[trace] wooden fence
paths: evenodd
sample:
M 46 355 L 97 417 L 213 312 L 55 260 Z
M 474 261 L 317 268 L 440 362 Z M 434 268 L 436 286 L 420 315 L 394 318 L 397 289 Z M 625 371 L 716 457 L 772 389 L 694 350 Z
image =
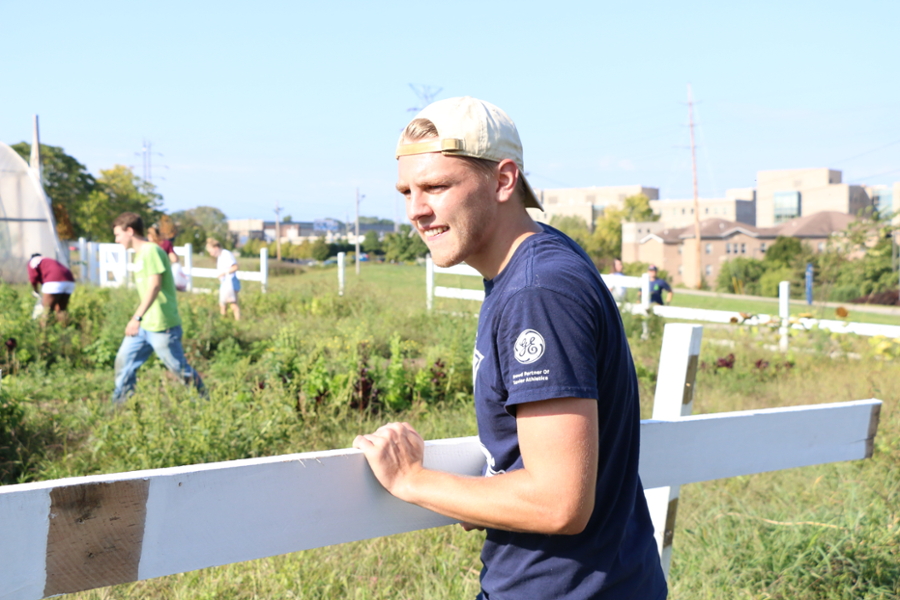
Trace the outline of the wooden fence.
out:
M 28 600 L 319 547 L 451 524 L 455 521 L 392 497 L 378 484 L 360 450 L 347 449 L 66 479 L 0 487 L 0 600 Z M 653 420 L 642 421 L 640 473 L 649 498 L 664 562 L 671 550 L 679 486 L 695 482 L 831 462 L 871 457 L 881 402 L 875 399 L 831 404 L 689 416 L 700 343 L 700 327 L 681 324 L 666 325 Z M 481 475 L 485 459 L 476 437 L 426 442 L 425 466 L 472 476 Z

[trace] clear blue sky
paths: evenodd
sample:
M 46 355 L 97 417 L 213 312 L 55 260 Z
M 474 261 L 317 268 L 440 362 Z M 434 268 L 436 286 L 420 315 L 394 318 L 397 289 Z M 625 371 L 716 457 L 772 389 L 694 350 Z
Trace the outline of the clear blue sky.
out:
M 395 191 L 394 143 L 418 101 L 408 83 L 444 88 L 438 98 L 470 94 L 497 104 L 515 119 L 524 142 L 526 169 L 534 187 L 640 184 L 661 188 L 661 197 L 690 198 L 691 182 L 686 87 L 691 82 L 696 101 L 700 195 L 721 196 L 726 188 L 754 186 L 756 170 L 821 166 L 842 169 L 845 182 L 874 184 L 900 181 L 900 49 L 895 28 L 900 21 L 900 2 L 541 2 L 207 2 L 29 2 L 0 0 L 0 82 L 0 140 L 10 144 L 31 139 L 31 114 L 40 114 L 43 143 L 61 146 L 95 173 L 119 163 L 134 166 L 140 175 L 142 139 L 153 142 L 155 182 L 169 211 L 204 205 L 218 206 L 231 218 L 271 218 L 277 200 L 295 220 L 352 216 L 356 187 L 364 194 L 361 213 L 391 218 L 403 208 Z

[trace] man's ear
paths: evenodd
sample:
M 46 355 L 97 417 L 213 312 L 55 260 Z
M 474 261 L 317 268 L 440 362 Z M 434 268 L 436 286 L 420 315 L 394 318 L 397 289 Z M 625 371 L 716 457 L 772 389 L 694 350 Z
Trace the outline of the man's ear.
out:
M 519 177 L 519 171 L 518 167 L 514 161 L 510 159 L 504 159 L 499 164 L 497 172 L 497 192 L 499 201 L 505 202 L 513 198 Z

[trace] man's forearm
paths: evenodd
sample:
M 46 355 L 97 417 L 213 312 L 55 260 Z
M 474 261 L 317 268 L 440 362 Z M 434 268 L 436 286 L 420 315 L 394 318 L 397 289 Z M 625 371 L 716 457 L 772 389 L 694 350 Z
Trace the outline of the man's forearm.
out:
M 143 317 L 143 316 L 156 299 L 161 289 L 161 284 L 157 284 L 150 287 L 133 315 L 136 317 Z
M 583 530 L 593 509 L 594 500 L 592 487 L 588 495 L 575 491 L 551 490 L 548 486 L 540 485 L 528 471 L 522 469 L 490 477 L 467 477 L 423 468 L 415 477 L 409 479 L 396 494 L 401 499 L 472 525 L 512 531 L 551 534 L 575 534 Z

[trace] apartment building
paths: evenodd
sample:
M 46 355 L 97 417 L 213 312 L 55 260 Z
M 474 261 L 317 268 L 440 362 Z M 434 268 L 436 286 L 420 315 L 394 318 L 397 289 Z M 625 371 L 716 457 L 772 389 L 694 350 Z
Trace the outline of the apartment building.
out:
M 757 172 L 757 216 L 756 225 L 760 227 L 771 227 L 798 217 L 805 216 L 824 211 L 835 211 L 856 216 L 860 211 L 872 206 L 872 201 L 864 186 L 843 184 L 841 171 L 824 168 L 761 171 Z
M 529 213 L 536 221 L 548 223 L 555 216 L 573 216 L 583 219 L 590 229 L 593 230 L 595 219 L 602 215 L 607 206 L 621 206 L 626 197 L 642 194 L 652 200 L 659 199 L 659 189 L 638 185 L 626 185 L 624 186 L 603 186 L 580 188 L 538 189 L 534 191 L 542 204 L 544 211 L 529 208 Z
M 756 191 L 752 188 L 736 188 L 727 190 L 724 198 L 699 198 L 698 202 L 701 219 L 715 218 L 744 223 L 750 225 L 756 225 Z M 677 228 L 692 225 L 694 221 L 694 204 L 693 199 L 663 199 L 661 200 L 651 200 L 650 205 L 654 213 L 660 215 L 660 220 L 664 222 L 671 228 Z
M 845 230 L 856 217 L 841 212 L 833 211 L 825 211 L 802 217 L 796 218 L 776 226 L 764 228 L 717 218 L 701 220 L 700 274 L 708 282 L 712 282 L 717 278 L 722 263 L 736 257 L 741 257 L 762 259 L 768 247 L 780 236 L 788 236 L 800 238 L 816 252 L 825 251 L 828 241 L 834 234 Z M 671 274 L 673 284 L 684 284 L 691 287 L 696 286 L 698 280 L 695 237 L 693 225 L 673 229 L 663 222 L 622 223 L 622 259 L 627 262 L 637 261 L 655 264 Z

